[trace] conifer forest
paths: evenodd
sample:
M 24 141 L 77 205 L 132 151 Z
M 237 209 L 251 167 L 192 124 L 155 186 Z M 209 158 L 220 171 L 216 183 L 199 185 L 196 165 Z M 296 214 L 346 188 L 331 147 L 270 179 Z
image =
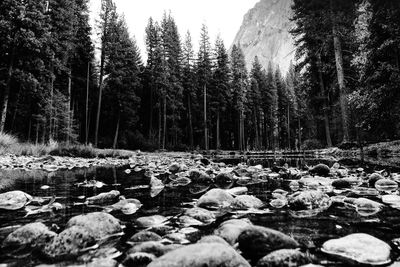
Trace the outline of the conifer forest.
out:
M 400 0 L 294 0 L 292 20 L 295 26 L 290 31 L 296 43 L 296 57 L 286 74 L 271 62 L 267 68 L 261 65 L 257 56 L 253 58 L 251 68 L 247 69 L 243 52 L 239 44 L 227 44 L 219 37 L 210 36 L 208 29 L 215 26 L 203 24 L 197 33 L 179 31 L 172 12 L 165 11 L 160 21 L 150 17 L 145 30 L 146 51 L 140 51 L 135 38 L 130 34 L 124 16 L 118 12 L 114 0 L 101 0 L 101 12 L 97 16 L 95 28 L 97 35 L 93 37 L 87 0 L 1 0 L 0 5 L 0 131 L 15 135 L 21 140 L 34 143 L 47 143 L 52 140 L 68 143 L 90 143 L 97 147 L 149 150 L 163 149 L 180 151 L 196 149 L 247 150 L 292 150 L 322 148 L 356 143 L 399 139 L 400 125 Z M 192 34 L 200 35 L 199 44 L 193 45 Z

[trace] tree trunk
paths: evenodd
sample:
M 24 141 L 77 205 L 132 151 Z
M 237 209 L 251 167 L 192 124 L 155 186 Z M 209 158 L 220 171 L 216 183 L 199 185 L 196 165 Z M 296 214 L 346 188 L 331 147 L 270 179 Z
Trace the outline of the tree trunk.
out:
M 114 139 L 113 145 L 113 149 L 116 149 L 117 147 L 118 137 L 119 133 L 120 121 L 120 114 L 119 112 L 118 117 L 116 128 Z
M 302 143 L 301 126 L 301 121 L 299 116 L 298 121 L 298 149 L 301 150 Z
M 153 100 L 153 74 L 151 78 L 152 79 L 150 87 L 150 94 L 149 117 L 149 130 L 148 135 L 149 139 L 152 139 L 153 133 Z
M 166 95 L 164 95 L 163 100 L 163 134 L 162 145 L 162 149 L 165 149 L 166 137 L 166 131 L 167 133 L 166 125 L 167 121 L 166 108 Z
M 88 144 L 89 130 L 88 112 L 89 107 L 89 86 L 90 80 L 89 82 L 90 76 L 90 62 L 88 62 L 87 75 L 87 80 L 86 97 L 85 115 L 85 142 L 86 146 Z
M 291 150 L 291 141 L 290 126 L 290 107 L 288 102 L 287 109 L 287 129 L 288 145 L 288 149 Z
M 72 105 L 71 103 L 72 99 L 71 95 L 72 89 L 72 71 L 70 66 L 68 73 L 68 83 L 67 102 L 67 135 L 66 140 L 67 144 L 69 144 L 71 140 L 70 139 L 72 131 L 71 129 L 72 121 L 71 115 Z
M 53 116 L 53 110 L 54 92 L 54 57 L 53 55 L 51 62 L 50 73 L 51 71 L 50 89 L 50 96 L 49 115 L 49 139 L 53 139 L 53 130 L 52 132 L 54 119 Z
M 219 150 L 221 146 L 220 143 L 220 113 L 218 109 L 217 114 L 216 131 L 216 149 Z
M 208 150 L 208 135 L 207 118 L 207 94 L 206 85 L 204 85 L 204 134 L 205 150 Z
M 22 89 L 21 90 L 21 86 L 20 84 L 15 105 L 15 107 L 12 118 L 11 127 L 11 132 L 15 131 L 14 130 L 15 123 L 18 110 L 19 102 Z
M 11 82 L 13 74 L 14 61 L 15 59 L 16 53 L 16 49 L 15 44 L 14 46 L 11 53 L 9 65 L 8 69 L 6 85 L 5 89 L 3 93 L 3 101 L 1 109 L 0 129 L 0 132 L 4 132 L 5 123 L 6 119 L 8 104 L 10 90 L 11 86 Z
M 331 9 L 332 29 L 334 45 L 334 49 L 336 65 L 337 74 L 339 89 L 339 94 L 340 94 L 339 98 L 341 109 L 341 113 L 343 128 L 343 142 L 349 142 L 349 137 L 348 110 L 347 91 L 345 85 L 344 77 L 343 58 L 340 38 L 338 33 L 334 14 L 333 13 L 333 2 L 334 1 L 330 0 Z
M 191 106 L 191 102 L 190 100 L 191 98 L 189 94 L 188 99 L 188 109 L 189 125 L 189 135 L 190 143 L 190 147 L 192 150 L 194 146 L 193 129 L 192 121 Z
M 161 105 L 162 105 L 161 101 L 161 97 L 160 97 L 159 101 L 158 114 L 158 118 L 159 116 L 158 121 L 158 147 L 161 148 L 161 135 L 162 129 L 161 125 L 162 115 Z
M 324 122 L 326 138 L 327 145 L 328 147 L 332 147 L 332 143 L 331 139 L 330 128 L 328 112 L 328 107 L 327 98 L 325 90 L 325 85 L 323 80 L 322 69 L 322 64 L 321 57 L 319 54 L 317 58 L 318 60 L 318 70 L 319 82 L 322 98 L 323 96 L 323 110 Z

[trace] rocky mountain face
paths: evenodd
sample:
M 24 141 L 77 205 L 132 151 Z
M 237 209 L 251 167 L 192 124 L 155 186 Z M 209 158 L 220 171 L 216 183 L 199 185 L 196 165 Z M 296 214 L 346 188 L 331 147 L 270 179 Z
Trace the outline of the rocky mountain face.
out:
M 242 25 L 234 40 L 233 44 L 240 45 L 245 55 L 248 70 L 250 70 L 255 57 L 258 56 L 260 62 L 264 68 L 268 67 L 270 61 L 275 69 L 278 65 L 284 75 L 287 71 L 292 60 L 294 60 L 295 50 L 294 41 L 289 31 L 295 24 L 289 20 L 292 15 L 291 5 L 293 0 L 261 0 L 252 9 L 248 11 L 244 18 Z

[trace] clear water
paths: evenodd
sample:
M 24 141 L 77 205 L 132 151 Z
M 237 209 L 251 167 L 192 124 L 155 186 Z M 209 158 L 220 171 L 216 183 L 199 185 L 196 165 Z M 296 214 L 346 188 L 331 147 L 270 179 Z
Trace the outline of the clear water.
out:
M 127 235 L 133 234 L 135 230 L 131 225 L 135 218 L 154 214 L 171 215 L 177 215 L 186 207 L 185 203 L 190 202 L 199 197 L 190 193 L 186 188 L 165 188 L 163 192 L 154 198 L 150 198 L 150 189 L 141 187 L 149 184 L 149 179 L 142 174 L 132 172 L 128 175 L 124 171 L 128 166 L 116 167 L 102 167 L 62 171 L 51 173 L 42 171 L 26 172 L 18 170 L 10 171 L 1 171 L 0 192 L 4 192 L 12 190 L 21 190 L 33 196 L 44 197 L 56 196 L 58 202 L 66 206 L 66 210 L 58 211 L 53 214 L 39 214 L 25 217 L 26 213 L 24 209 L 16 211 L 0 210 L 0 242 L 12 231 L 22 225 L 39 220 L 50 227 L 57 225 L 61 230 L 72 216 L 93 211 L 99 211 L 102 209 L 75 204 L 85 201 L 80 196 L 88 197 L 115 189 L 120 191 L 126 198 L 137 198 L 143 203 L 143 207 L 135 214 L 130 216 L 114 213 L 128 228 Z M 333 205 L 329 209 L 314 217 L 298 219 L 291 217 L 285 208 L 263 215 L 246 215 L 253 223 L 276 229 L 293 237 L 306 247 L 317 259 L 319 263 L 329 266 L 346 266 L 319 253 L 318 249 L 324 241 L 351 233 L 362 232 L 371 234 L 389 243 L 392 239 L 400 237 L 400 211 L 386 206 L 382 211 L 375 215 L 367 217 L 360 216 L 355 210 Z M 289 182 L 282 179 L 267 182 L 248 186 L 249 193 L 268 203 L 271 198 L 271 192 L 278 188 L 289 190 L 288 186 Z M 320 162 L 332 164 L 332 159 L 309 159 L 299 158 L 295 159 L 275 158 L 267 159 L 256 159 L 247 163 L 256 164 L 262 163 L 266 167 L 272 167 L 276 162 L 279 166 L 287 163 L 291 166 L 301 168 L 306 165 L 313 165 Z M 40 264 L 42 260 L 32 255 L 21 259 L 9 257 L 0 251 L 0 263 L 7 263 L 17 266 L 22 265 L 26 266 Z M 92 188 L 78 187 L 77 183 L 93 179 L 107 184 L 101 188 Z M 48 185 L 50 189 L 40 189 L 44 185 Z M 238 163 L 231 160 L 224 160 L 228 163 Z M 396 250 L 392 257 L 397 258 Z M 211 232 L 213 228 L 206 231 Z

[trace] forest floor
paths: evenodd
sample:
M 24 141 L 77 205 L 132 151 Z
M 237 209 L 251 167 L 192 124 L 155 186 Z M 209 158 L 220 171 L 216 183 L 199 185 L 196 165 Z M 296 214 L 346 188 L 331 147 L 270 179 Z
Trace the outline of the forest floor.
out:
M 374 157 L 400 157 L 400 140 L 396 140 L 392 141 L 383 142 L 367 145 L 363 147 L 362 151 L 365 156 Z M 336 147 L 324 149 L 316 151 L 319 154 L 323 154 L 332 155 L 340 157 L 357 157 L 361 155 L 361 151 L 360 148 L 344 149 L 340 149 Z

